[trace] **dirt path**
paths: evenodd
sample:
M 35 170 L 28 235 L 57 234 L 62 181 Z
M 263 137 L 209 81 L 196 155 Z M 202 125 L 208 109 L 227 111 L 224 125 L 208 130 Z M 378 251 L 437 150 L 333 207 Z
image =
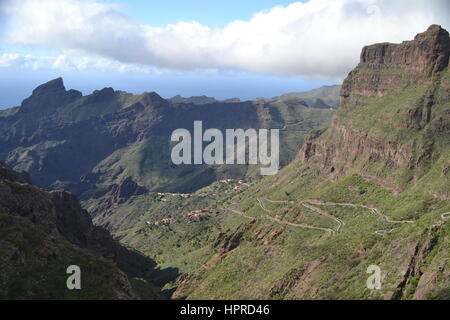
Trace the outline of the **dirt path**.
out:
M 402 191 L 400 188 L 392 184 L 390 184 L 376 177 L 371 176 L 362 174 L 358 175 L 365 180 L 372 183 L 376 184 L 390 191 L 395 195 L 399 195 Z
M 272 221 L 287 225 L 295 227 L 297 227 L 309 229 L 319 230 L 327 232 L 331 235 L 335 235 L 335 231 L 329 228 L 314 227 L 314 226 L 303 224 L 299 224 L 293 223 L 286 221 L 282 220 L 278 218 L 267 215 L 264 215 L 265 218 Z
M 299 121 L 294 123 L 288 124 L 290 123 L 285 124 L 280 130 L 281 131 L 286 131 L 287 129 L 287 127 L 292 127 L 298 125 L 303 124 L 304 121 L 302 120 L 303 121 Z
M 302 202 L 301 205 L 322 215 L 334 220 L 338 225 L 336 232 L 338 233 L 342 232 L 345 225 L 345 222 L 342 220 L 330 214 L 324 210 L 321 209 L 313 206 L 309 204 L 309 203 L 305 201 L 306 202 Z
M 339 233 L 342 232 L 343 229 L 345 225 L 345 222 L 334 216 L 325 211 L 310 204 L 309 201 L 303 201 L 299 203 L 299 204 L 311 210 L 335 221 L 338 225 L 337 230 L 333 232 Z M 274 203 L 296 203 L 293 201 L 280 201 L 270 200 L 266 198 L 262 198 L 263 200 Z M 262 201 L 259 198 L 257 199 L 259 203 L 261 208 L 267 212 L 271 212 L 265 208 Z M 329 228 L 324 228 L 327 229 Z
M 282 224 L 296 227 L 323 231 L 328 233 L 331 235 L 342 232 L 345 226 L 345 222 L 337 217 L 316 206 L 338 206 L 368 209 L 371 213 L 380 217 L 387 222 L 397 224 L 414 223 L 414 221 L 406 220 L 400 221 L 394 220 L 380 212 L 380 210 L 372 206 L 349 203 L 326 202 L 318 200 L 306 200 L 299 202 L 299 204 L 311 210 L 335 221 L 338 225 L 336 230 L 329 228 L 316 227 L 311 225 L 294 223 L 280 219 L 280 218 L 271 216 L 267 214 L 262 215 L 263 218 Z M 273 203 L 295 203 L 295 201 L 281 200 L 272 200 L 265 198 L 256 198 L 262 210 L 268 213 L 272 212 L 264 206 L 263 200 Z M 248 216 L 243 212 L 230 207 L 222 209 L 228 211 L 229 211 L 249 219 L 256 219 L 257 217 Z M 379 230 L 374 233 L 380 236 L 385 236 L 393 230 L 386 231 L 384 230 Z M 441 215 L 442 219 L 446 219 L 450 217 L 450 212 Z M 237 203 L 233 203 L 232 205 L 237 205 Z
M 411 224 L 415 221 L 407 220 L 394 220 L 388 216 L 381 213 L 380 210 L 372 206 L 363 205 L 350 203 L 346 203 L 326 202 L 318 200 L 306 200 L 299 203 L 307 208 L 325 216 L 332 219 L 338 223 L 337 233 L 342 232 L 345 226 L 345 222 L 342 220 L 327 212 L 326 211 L 316 207 L 317 205 L 326 206 L 339 206 L 368 209 L 372 214 L 376 215 L 382 219 L 389 223 L 396 224 Z M 269 202 L 276 203 L 294 203 L 294 201 L 280 200 L 271 200 L 264 198 L 264 200 Z M 374 233 L 378 235 L 384 236 L 393 231 L 391 230 L 389 231 L 379 230 Z M 261 208 L 267 212 L 270 212 L 264 205 L 260 199 L 258 199 Z M 450 218 L 450 212 L 442 215 L 442 219 L 446 219 Z
M 276 217 L 274 217 L 265 214 L 261 216 L 265 219 L 278 223 L 290 226 L 295 227 L 310 229 L 324 231 L 332 235 L 336 232 L 335 231 L 331 229 L 327 228 L 316 227 L 304 224 L 298 224 L 287 221 L 282 220 Z M 256 219 L 256 217 L 252 217 L 247 215 L 241 211 L 231 208 L 224 208 L 223 210 L 229 211 L 247 218 L 252 219 Z M 257 200 L 259 201 L 261 208 L 265 211 L 270 212 L 264 206 L 260 200 L 260 199 Z
M 267 215 L 265 215 L 265 217 L 273 221 L 274 221 L 297 227 L 319 230 L 321 230 L 327 232 L 331 235 L 333 235 L 337 232 L 339 232 L 341 225 L 338 221 L 339 225 L 338 230 L 336 231 L 330 228 L 327 228 L 317 227 L 305 224 L 298 224 L 282 220 L 278 218 Z M 271 211 L 267 209 L 264 205 L 262 200 L 263 200 L 275 203 L 294 203 L 292 200 L 291 202 L 285 201 L 277 201 L 271 200 L 264 198 L 257 198 L 257 202 L 258 201 L 261 208 L 265 211 L 270 213 Z M 309 208 L 311 209 L 330 218 L 335 218 L 330 215 L 326 213 L 321 213 L 319 208 L 313 208 L 315 209 Z
M 263 203 L 260 198 L 257 198 L 257 202 L 258 201 L 261 208 L 262 209 L 267 212 L 270 212 L 267 208 L 266 209 Z
M 279 200 L 271 200 L 266 198 L 262 198 L 266 201 L 273 203 L 295 203 L 295 201 Z
M 310 200 L 309 202 L 314 204 L 326 206 L 344 206 L 358 208 L 364 208 L 370 210 L 370 212 L 376 215 L 377 215 L 383 219 L 387 222 L 395 224 L 403 224 L 407 223 L 411 224 L 415 222 L 414 221 L 408 220 L 400 220 L 402 221 L 395 220 L 381 213 L 380 210 L 372 206 L 348 203 L 324 202 L 323 202 L 319 200 Z
M 247 215 L 243 212 L 233 208 L 229 207 L 228 208 L 224 208 L 221 210 L 229 211 L 236 214 L 244 217 L 250 219 L 255 219 L 255 217 L 252 217 Z

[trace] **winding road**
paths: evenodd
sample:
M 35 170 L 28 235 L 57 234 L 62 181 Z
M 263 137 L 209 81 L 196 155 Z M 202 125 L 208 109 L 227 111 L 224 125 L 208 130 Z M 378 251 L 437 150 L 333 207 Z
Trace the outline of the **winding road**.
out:
M 379 209 L 376 208 L 372 206 L 348 203 L 324 202 L 317 200 L 310 200 L 309 202 L 319 205 L 328 206 L 344 206 L 358 208 L 362 208 L 367 209 L 372 213 L 379 216 L 387 222 L 395 224 L 403 224 L 407 223 L 411 224 L 415 222 L 414 221 L 408 220 L 394 220 L 392 219 L 388 216 L 382 214 Z
M 255 219 L 255 217 L 252 217 L 247 215 L 241 211 L 231 208 L 224 208 L 221 210 L 229 211 L 242 216 L 249 219 Z
M 337 230 L 333 230 L 333 234 L 342 232 L 343 229 L 345 225 L 345 222 L 334 216 L 323 210 L 312 205 L 313 201 L 303 201 L 299 203 L 299 204 L 326 217 L 334 220 L 338 225 Z M 280 201 L 270 200 L 266 198 L 259 198 L 257 199 L 259 203 L 261 208 L 267 212 L 270 212 L 263 204 L 262 200 L 274 203 L 296 203 L 293 201 Z M 322 229 L 331 230 L 333 229 L 326 228 L 322 228 Z
M 278 218 L 267 215 L 265 217 L 271 220 L 293 226 L 304 228 L 320 230 L 327 232 L 331 235 L 335 235 L 337 232 L 341 232 L 343 227 L 345 223 L 324 211 L 318 208 L 308 205 L 304 202 L 300 202 L 300 204 L 316 212 L 334 220 L 338 223 L 338 228 L 335 230 L 328 228 L 317 227 L 305 224 L 298 224 L 285 221 Z M 270 200 L 266 198 L 256 198 L 260 206 L 263 210 L 270 213 L 271 211 L 267 209 L 264 205 L 262 200 L 274 203 L 296 203 L 293 201 L 280 201 Z
M 265 219 L 278 223 L 294 227 L 324 231 L 330 234 L 330 235 L 334 235 L 335 231 L 329 228 L 325 228 L 317 227 L 305 224 L 299 224 L 279 219 L 279 218 L 264 214 L 266 215 L 261 216 Z M 231 212 L 247 218 L 250 219 L 256 219 L 256 217 L 252 217 L 247 215 L 241 211 L 230 207 L 228 208 L 223 208 L 223 210 Z M 265 211 L 270 212 L 270 211 L 266 209 L 260 200 L 260 199 L 257 200 L 259 201 L 261 208 Z
M 320 230 L 328 233 L 331 235 L 335 235 L 342 232 L 345 226 L 345 222 L 337 217 L 316 206 L 338 206 L 368 209 L 372 214 L 376 215 L 389 223 L 396 224 L 411 224 L 415 221 L 406 220 L 398 221 L 391 218 L 381 213 L 380 210 L 372 206 L 362 205 L 360 204 L 346 203 L 326 202 L 318 200 L 305 200 L 298 203 L 300 205 L 335 221 L 338 225 L 336 230 L 329 228 L 318 227 L 306 224 L 300 224 L 287 221 L 281 219 L 267 214 L 262 215 L 262 218 L 275 222 L 290 226 L 308 229 Z M 256 198 L 262 210 L 268 213 L 272 212 L 265 207 L 263 201 L 267 201 L 273 203 L 296 203 L 295 201 L 281 200 L 272 200 L 265 198 Z M 243 212 L 230 207 L 222 209 L 228 211 L 229 211 L 249 219 L 256 219 L 256 217 L 248 216 Z M 394 230 L 385 231 L 387 230 L 379 230 L 374 233 L 380 236 L 385 236 Z M 441 215 L 442 219 L 450 218 L 450 212 Z M 232 205 L 239 205 L 236 203 L 232 203 Z
M 342 220 L 338 218 L 319 208 L 313 206 L 308 203 L 309 202 L 303 201 L 305 202 L 301 202 L 301 205 L 322 215 L 331 219 L 332 219 L 337 222 L 338 226 L 336 232 L 338 233 L 342 232 L 345 225 L 345 222 Z

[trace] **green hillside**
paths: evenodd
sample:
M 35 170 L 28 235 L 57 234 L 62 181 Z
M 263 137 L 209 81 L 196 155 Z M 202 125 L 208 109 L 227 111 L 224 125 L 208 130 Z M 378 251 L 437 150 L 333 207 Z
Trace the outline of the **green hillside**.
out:
M 449 269 L 450 157 L 450 82 L 448 66 L 442 66 L 440 59 L 430 59 L 421 68 L 423 74 L 408 71 L 410 63 L 394 68 L 388 65 L 375 65 L 363 55 L 361 63 L 345 81 L 341 92 L 343 103 L 328 130 L 318 130 L 310 135 L 295 160 L 275 175 L 250 184 L 218 182 L 186 198 L 170 195 L 143 195 L 130 198 L 111 213 L 97 218 L 99 223 L 108 225 L 123 242 L 154 258 L 160 266 L 178 268 L 182 274 L 177 281 L 166 284 L 166 288 L 175 288 L 174 298 L 201 299 L 446 299 L 450 297 Z M 431 57 L 426 50 L 443 50 L 440 41 L 450 42 L 448 34 L 434 26 L 414 41 L 392 46 L 392 52 L 398 52 L 398 59 L 405 59 L 403 46 L 421 48 L 415 52 Z M 381 290 L 367 289 L 368 268 L 371 264 L 378 266 L 382 271 Z M 206 208 L 207 212 L 194 219 L 188 214 L 192 211 Z M 290 114 L 288 105 L 278 105 L 285 118 Z M 376 45 L 362 51 L 382 50 Z M 403 82 L 393 80 L 400 77 Z
M 292 160 L 303 143 L 305 134 L 313 129 L 327 127 L 334 113 L 332 109 L 308 108 L 299 103 L 287 103 L 276 100 L 269 102 L 253 101 L 229 103 L 219 102 L 197 105 L 190 103 L 173 103 L 152 92 L 135 95 L 109 88 L 98 90 L 86 96 L 75 90 L 66 90 L 60 77 L 40 86 L 17 108 L 3 110 L 0 114 L 0 158 L 17 171 L 29 171 L 35 184 L 46 189 L 66 189 L 75 193 L 83 199 L 90 199 L 93 193 L 106 192 L 111 185 L 119 183 L 128 177 L 150 190 L 190 192 L 208 185 L 221 178 L 235 178 L 254 177 L 257 171 L 245 166 L 208 166 L 204 165 L 173 166 L 170 156 L 172 145 L 169 138 L 175 129 L 183 128 L 192 130 L 194 121 L 201 120 L 205 130 L 209 128 L 225 129 L 272 128 L 281 129 L 280 163 L 283 167 Z

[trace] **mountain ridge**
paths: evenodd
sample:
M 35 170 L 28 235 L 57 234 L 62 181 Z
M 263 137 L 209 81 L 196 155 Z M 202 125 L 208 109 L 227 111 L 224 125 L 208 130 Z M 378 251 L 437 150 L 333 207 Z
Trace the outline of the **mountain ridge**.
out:
M 64 191 L 45 192 L 29 184 L 24 180 L 17 180 L 19 174 L 0 163 L 0 246 L 3 256 L 0 262 L 2 273 L 0 277 L 0 298 L 29 299 L 93 299 L 118 299 L 163 298 L 158 288 L 150 283 L 147 277 L 156 264 L 151 260 L 118 244 L 105 229 L 94 225 L 87 211 L 83 210 L 75 196 Z M 80 266 L 83 291 L 78 292 L 66 289 L 66 269 L 71 265 Z M 136 281 L 146 290 L 146 295 L 132 287 Z
M 170 155 L 171 144 L 170 137 L 173 130 L 180 128 L 191 129 L 195 120 L 202 120 L 205 126 L 223 130 L 227 128 L 281 128 L 289 123 L 289 130 L 284 130 L 281 139 L 282 146 L 281 165 L 287 164 L 294 156 L 303 141 L 303 136 L 308 130 L 326 125 L 331 117 L 332 110 L 307 109 L 304 105 L 297 103 L 287 105 L 283 102 L 219 102 L 198 105 L 187 103 L 173 103 L 152 92 L 135 95 L 109 88 L 98 90 L 86 96 L 75 90 L 66 90 L 62 79 L 58 78 L 36 88 L 18 109 L 4 111 L 0 119 L 0 158 L 17 171 L 29 171 L 37 186 L 48 189 L 63 185 L 83 199 L 99 190 L 104 190 L 128 177 L 150 190 L 171 191 L 191 191 L 202 187 L 220 178 L 242 178 L 247 175 L 253 175 L 256 170 L 245 166 L 217 166 L 212 168 L 205 166 L 177 167 L 171 166 Z M 295 126 L 290 124 L 291 118 L 296 120 Z M 70 165 L 75 160 L 78 166 Z

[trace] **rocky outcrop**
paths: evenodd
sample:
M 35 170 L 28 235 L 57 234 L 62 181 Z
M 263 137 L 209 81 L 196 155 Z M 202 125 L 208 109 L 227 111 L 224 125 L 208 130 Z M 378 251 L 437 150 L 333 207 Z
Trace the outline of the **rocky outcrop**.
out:
M 447 290 L 450 283 L 450 275 L 446 256 L 448 253 L 448 244 L 446 244 L 447 238 L 444 223 L 441 222 L 423 230 L 420 235 L 411 237 L 407 247 L 397 247 L 397 250 L 393 250 L 406 256 L 399 268 L 398 272 L 401 276 L 396 284 L 395 290 L 387 294 L 386 298 L 393 299 L 419 299 L 419 300 L 431 298 L 437 293 L 436 289 L 442 288 Z
M 350 170 L 358 159 L 363 156 L 370 158 L 370 161 L 386 161 L 397 167 L 405 165 L 410 161 L 411 153 L 413 149 L 413 145 L 403 145 L 394 141 L 385 141 L 370 137 L 368 133 L 357 130 L 346 124 L 341 123 L 339 117 L 334 117 L 332 123 L 326 134 L 327 140 L 323 137 L 318 139 L 307 139 L 299 154 L 300 160 L 305 164 L 310 164 L 319 165 L 321 171 L 325 173 L 333 173 L 342 176 Z
M 109 224 L 105 222 L 118 206 L 122 205 L 128 201 L 131 197 L 147 194 L 149 190 L 135 182 L 132 177 L 128 176 L 118 184 L 110 185 L 104 192 L 100 191 L 95 194 L 94 197 L 97 201 L 96 205 L 90 209 L 90 214 L 94 219 L 95 223 L 103 226 L 110 231 L 113 231 Z
M 117 185 L 113 185 L 111 188 L 111 193 L 113 198 L 115 202 L 120 203 L 127 200 L 131 197 L 141 195 L 147 193 L 148 191 L 147 189 L 137 184 L 131 177 L 128 177 L 123 180 Z
M 75 90 L 66 91 L 62 78 L 58 78 L 56 79 L 37 87 L 33 92 L 31 96 L 22 102 L 22 106 L 19 112 L 22 113 L 29 113 L 27 112 L 39 113 L 40 115 L 47 114 L 54 112 L 56 108 L 70 103 L 82 97 L 82 93 Z
M 271 288 L 270 293 L 270 298 L 284 298 L 287 293 L 294 287 L 297 286 L 302 289 L 308 286 L 307 282 L 307 276 L 317 269 L 320 265 L 325 259 L 320 259 L 314 260 L 298 267 L 290 270 L 282 277 L 276 285 Z
M 384 43 L 364 47 L 361 54 L 361 59 L 360 63 L 356 69 L 352 71 L 344 82 L 341 91 L 341 106 L 344 108 L 358 105 L 364 103 L 358 99 L 359 96 L 368 97 L 379 97 L 391 92 L 403 89 L 412 86 L 421 84 L 428 80 L 434 75 L 446 69 L 449 65 L 450 47 L 450 37 L 447 31 L 436 25 L 432 25 L 426 32 L 417 35 L 413 41 L 407 41 L 400 44 Z
M 63 299 L 71 297 L 72 292 L 65 289 L 65 268 L 72 264 L 79 265 L 83 273 L 83 287 L 85 291 L 79 293 L 80 298 L 87 297 L 94 292 L 97 294 L 96 298 L 115 299 L 135 299 L 139 298 L 129 281 L 132 278 L 136 277 L 145 279 L 155 266 L 153 261 L 120 245 L 105 229 L 93 225 L 89 214 L 82 209 L 75 195 L 63 191 L 45 192 L 29 184 L 16 181 L 12 170 L 0 164 L 0 249 L 5 255 L 0 261 L 2 272 L 0 279 L 0 298 L 40 298 Z M 17 288 L 18 281 L 22 283 L 23 290 Z M 22 270 L 21 265 L 30 266 Z M 159 298 L 156 291 L 153 298 Z M 19 280 L 24 277 L 31 280 Z M 58 289 L 53 289 L 58 282 Z M 46 263 L 49 268 L 43 268 Z
M 433 25 L 427 31 L 416 36 L 414 40 L 396 44 L 383 43 L 365 47 L 362 52 L 360 64 L 346 78 L 341 89 L 341 105 L 328 130 L 319 136 L 313 135 L 307 139 L 299 154 L 299 158 L 306 166 L 317 168 L 321 173 L 332 174 L 336 177 L 344 175 L 351 170 L 365 176 L 387 179 L 386 183 L 402 188 L 411 181 L 418 181 L 421 177 L 417 172 L 423 174 L 430 169 L 430 162 L 440 158 L 442 149 L 435 149 L 436 139 L 443 139 L 450 131 L 450 115 L 444 104 L 449 100 L 448 92 L 449 80 L 447 76 L 450 52 L 450 34 L 439 26 Z M 444 189 L 434 192 L 439 197 L 446 197 Z M 379 100 L 388 95 L 392 98 L 387 100 Z
M 431 25 L 426 32 L 417 35 L 413 41 L 408 41 L 398 44 L 383 43 L 364 47 L 361 54 L 361 63 L 374 68 L 400 68 L 406 70 L 410 70 L 426 76 L 430 76 L 434 73 L 441 72 L 448 66 L 450 53 L 450 42 L 449 33 L 439 25 Z
M 227 234 L 221 233 L 218 237 L 213 245 L 216 249 L 219 255 L 222 256 L 238 247 L 241 242 L 243 238 L 244 233 L 252 228 L 252 226 L 257 222 L 254 219 L 242 224 L 236 231 Z

